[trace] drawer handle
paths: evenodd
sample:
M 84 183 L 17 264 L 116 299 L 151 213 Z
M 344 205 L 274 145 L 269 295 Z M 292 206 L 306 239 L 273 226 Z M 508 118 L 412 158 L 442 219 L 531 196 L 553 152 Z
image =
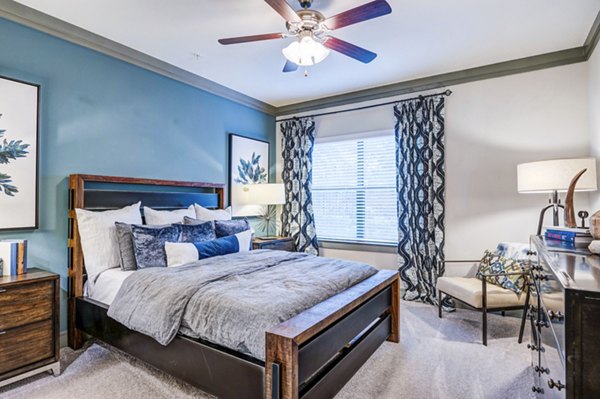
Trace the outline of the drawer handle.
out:
M 534 386 L 533 385 L 532 390 L 534 393 L 538 393 L 543 394 L 544 392 L 543 388 Z
M 533 305 L 530 305 L 529 310 L 531 312 L 537 312 L 537 307 Z
M 535 323 L 536 326 L 539 327 L 544 327 L 548 328 L 550 325 L 551 324 L 546 321 L 544 321 L 536 320 Z
M 560 321 L 564 320 L 564 315 L 561 311 L 557 311 L 555 312 L 551 310 L 548 310 L 547 313 L 550 320 L 555 320 Z
M 549 388 L 554 389 L 556 388 L 559 392 L 560 391 L 565 388 L 565 385 L 560 382 L 560 380 L 559 380 L 555 382 L 551 377 L 548 381 L 548 384 Z
M 0 289 L 0 293 L 4 293 L 7 292 L 7 289 L 1 288 Z
M 6 331 L 0 331 L 0 335 L 2 335 L 6 334 Z
M 535 345 L 527 344 L 527 348 L 533 351 L 536 351 L 545 352 L 545 350 L 542 346 L 538 347 Z
M 550 372 L 549 368 L 539 367 L 541 366 L 535 366 L 535 371 L 540 373 L 543 374 L 549 374 Z

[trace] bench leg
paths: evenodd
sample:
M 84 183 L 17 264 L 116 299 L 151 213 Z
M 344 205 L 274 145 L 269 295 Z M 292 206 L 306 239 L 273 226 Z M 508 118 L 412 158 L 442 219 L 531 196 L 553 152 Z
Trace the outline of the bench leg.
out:
M 520 329 L 518 343 L 522 343 L 522 342 L 527 315 L 529 306 L 530 298 L 530 291 L 528 286 L 527 288 L 527 292 L 524 306 L 523 311 Z
M 441 318 L 442 318 L 442 293 L 439 289 L 438 291 L 438 317 Z
M 482 341 L 484 346 L 487 346 L 487 300 L 486 283 L 486 279 L 482 277 Z

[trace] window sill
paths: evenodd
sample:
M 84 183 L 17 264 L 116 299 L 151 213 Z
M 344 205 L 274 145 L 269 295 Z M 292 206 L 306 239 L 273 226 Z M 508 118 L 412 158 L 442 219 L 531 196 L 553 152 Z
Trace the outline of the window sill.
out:
M 356 241 L 323 240 L 319 240 L 319 247 L 326 249 L 332 249 L 356 251 L 386 253 L 397 254 L 397 244 L 391 243 L 371 243 Z

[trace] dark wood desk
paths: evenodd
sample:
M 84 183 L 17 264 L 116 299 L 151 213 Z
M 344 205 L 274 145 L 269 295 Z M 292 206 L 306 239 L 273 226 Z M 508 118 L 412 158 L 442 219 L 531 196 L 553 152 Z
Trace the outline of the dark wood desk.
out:
M 529 310 L 532 334 L 532 342 L 527 346 L 532 353 L 532 360 L 536 373 L 536 381 L 532 389 L 538 396 L 546 398 L 600 398 L 600 256 L 591 254 L 586 249 L 573 254 L 553 247 L 539 236 L 531 236 L 532 251 L 536 251 L 532 265 L 533 297 L 532 304 Z

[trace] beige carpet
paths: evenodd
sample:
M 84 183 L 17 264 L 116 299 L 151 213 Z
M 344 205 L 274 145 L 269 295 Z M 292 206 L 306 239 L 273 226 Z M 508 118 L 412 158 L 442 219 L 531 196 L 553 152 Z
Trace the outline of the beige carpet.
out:
M 409 398 L 413 399 L 448 398 L 532 398 L 533 374 L 530 366 L 530 355 L 525 346 L 528 336 L 523 344 L 517 344 L 519 319 L 491 315 L 488 348 L 480 344 L 480 314 L 469 310 L 459 310 L 439 320 L 434 307 L 418 303 L 401 302 L 401 344 L 385 343 L 359 371 L 336 397 L 340 399 L 378 398 L 387 399 Z M 210 396 L 115 350 L 95 343 L 83 350 L 76 352 L 66 349 L 62 350 L 63 374 L 58 377 L 43 375 L 0 389 L 0 399 L 22 399 L 76 399 L 206 398 Z

